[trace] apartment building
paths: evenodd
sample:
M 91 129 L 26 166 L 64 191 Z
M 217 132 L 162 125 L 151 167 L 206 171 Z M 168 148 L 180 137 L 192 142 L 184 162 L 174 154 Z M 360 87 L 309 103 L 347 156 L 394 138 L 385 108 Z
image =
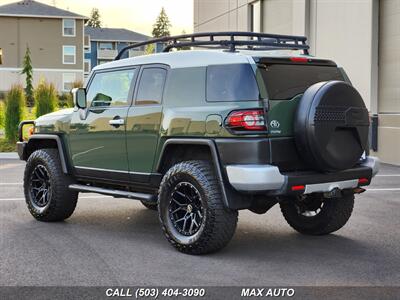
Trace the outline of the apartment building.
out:
M 265 32 L 270 33 L 303 35 L 307 36 L 311 47 L 310 53 L 315 56 L 331 59 L 345 68 L 355 87 L 360 91 L 371 114 L 376 114 L 378 118 L 377 145 L 374 154 L 380 157 L 382 161 L 395 164 L 400 164 L 400 13 L 400 0 L 250 0 L 194 0 L 194 32 L 231 30 Z
M 120 28 L 101 28 L 85 27 L 85 42 L 84 46 L 85 50 L 85 63 L 84 67 L 85 75 L 86 77 L 90 73 L 91 69 L 100 64 L 114 60 L 120 50 L 129 45 L 147 40 L 151 37 L 129 30 Z M 144 47 L 128 50 L 122 58 L 126 58 L 145 54 L 144 53 Z
M 87 17 L 31 0 L 25 0 L 0 7 L 0 91 L 8 91 L 11 85 L 18 83 L 24 85 L 25 76 L 21 74 L 23 59 L 28 46 L 30 50 L 33 69 L 34 86 L 43 78 L 50 82 L 54 83 L 59 92 L 69 91 L 74 81 L 83 79 L 84 52 L 83 48 L 84 38 L 84 23 Z

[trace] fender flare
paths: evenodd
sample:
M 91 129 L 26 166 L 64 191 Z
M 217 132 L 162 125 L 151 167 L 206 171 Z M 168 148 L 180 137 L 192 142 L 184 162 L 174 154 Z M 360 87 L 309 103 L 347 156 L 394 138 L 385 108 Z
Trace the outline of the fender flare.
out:
M 61 139 L 60 136 L 56 135 L 48 134 L 33 134 L 29 139 L 25 148 L 25 152 L 29 146 L 32 140 L 52 140 L 56 141 L 57 147 L 57 148 L 59 152 L 60 161 L 63 172 L 63 173 L 67 174 L 71 173 L 69 171 L 67 162 L 66 157 L 66 153 Z M 23 153 L 27 160 L 28 158 L 27 156 L 26 158 L 26 153 Z
M 231 207 L 228 200 L 227 193 L 224 182 L 221 167 L 217 149 L 214 141 L 208 139 L 178 138 L 172 138 L 167 140 L 166 140 L 162 147 L 156 167 L 158 173 L 161 169 L 162 163 L 165 158 L 166 149 L 171 145 L 204 145 L 209 147 L 218 182 L 219 182 L 224 203 L 226 207 Z

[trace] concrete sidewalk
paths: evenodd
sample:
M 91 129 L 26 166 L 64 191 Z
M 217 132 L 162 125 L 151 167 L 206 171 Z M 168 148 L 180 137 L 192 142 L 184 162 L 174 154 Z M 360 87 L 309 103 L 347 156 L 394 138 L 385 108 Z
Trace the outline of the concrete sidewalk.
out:
M 17 153 L 18 152 L 0 152 L 0 159 L 19 159 L 19 157 Z

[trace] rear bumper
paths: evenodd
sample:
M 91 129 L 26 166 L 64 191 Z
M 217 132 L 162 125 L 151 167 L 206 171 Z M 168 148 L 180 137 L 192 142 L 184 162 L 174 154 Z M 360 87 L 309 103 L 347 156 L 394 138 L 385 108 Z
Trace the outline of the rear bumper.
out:
M 230 184 L 237 190 L 242 192 L 257 193 L 265 193 L 271 195 L 306 194 L 318 192 L 329 192 L 335 189 L 343 190 L 355 188 L 361 185 L 369 185 L 372 178 L 379 170 L 379 159 L 375 157 L 368 157 L 357 166 L 351 169 L 333 173 L 303 172 L 281 172 L 277 166 L 269 165 L 229 165 L 225 167 Z M 359 178 L 365 178 L 364 182 L 359 182 Z M 293 190 L 296 185 L 297 189 Z

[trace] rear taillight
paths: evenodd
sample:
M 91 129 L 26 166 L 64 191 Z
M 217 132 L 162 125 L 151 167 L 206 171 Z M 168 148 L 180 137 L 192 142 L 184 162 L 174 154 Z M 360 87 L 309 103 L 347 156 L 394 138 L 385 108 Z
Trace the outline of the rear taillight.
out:
M 235 111 L 229 114 L 226 121 L 226 126 L 230 129 L 236 131 L 266 131 L 267 128 L 266 125 L 264 113 L 264 110 L 260 109 L 253 110 L 245 110 Z

